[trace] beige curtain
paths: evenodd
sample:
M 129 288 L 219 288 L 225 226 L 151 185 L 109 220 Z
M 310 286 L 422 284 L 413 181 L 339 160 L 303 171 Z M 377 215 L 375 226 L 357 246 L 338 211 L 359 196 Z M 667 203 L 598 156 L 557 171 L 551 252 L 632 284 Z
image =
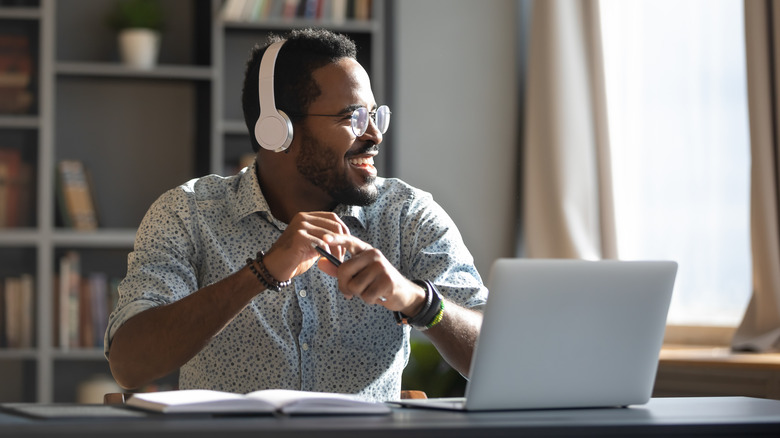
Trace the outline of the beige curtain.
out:
M 780 215 L 778 209 L 780 198 L 780 107 L 780 1 L 764 0 L 745 0 L 745 19 L 748 95 L 752 161 L 751 178 L 751 241 L 753 264 L 753 294 L 744 317 L 733 338 L 732 347 L 736 350 L 765 351 L 780 349 Z
M 589 259 L 616 258 L 616 252 L 613 201 L 611 185 L 608 134 L 598 0 L 543 0 L 532 3 L 525 95 L 522 174 L 523 198 L 522 217 L 524 256 L 534 258 L 574 258 Z

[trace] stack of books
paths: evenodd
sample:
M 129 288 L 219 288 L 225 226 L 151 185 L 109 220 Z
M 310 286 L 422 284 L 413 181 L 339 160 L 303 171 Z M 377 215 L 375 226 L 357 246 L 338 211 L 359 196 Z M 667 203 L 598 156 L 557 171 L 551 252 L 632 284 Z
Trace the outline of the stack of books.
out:
M 33 106 L 34 98 L 30 90 L 33 72 L 29 38 L 23 35 L 6 35 L 0 34 L 0 114 L 27 114 Z
M 340 24 L 348 20 L 355 21 L 366 21 L 371 19 L 371 0 L 227 0 L 223 7 L 222 16 L 225 21 L 250 22 L 274 21 L 298 19 L 319 21 Z
M 102 347 L 109 314 L 116 304 L 119 279 L 111 278 L 104 272 L 92 272 L 86 275 L 82 275 L 81 258 L 77 251 L 69 251 L 62 256 L 59 261 L 59 273 L 55 284 L 53 301 L 55 310 L 54 321 L 54 337 L 56 345 L 62 349 L 79 348 L 93 348 Z

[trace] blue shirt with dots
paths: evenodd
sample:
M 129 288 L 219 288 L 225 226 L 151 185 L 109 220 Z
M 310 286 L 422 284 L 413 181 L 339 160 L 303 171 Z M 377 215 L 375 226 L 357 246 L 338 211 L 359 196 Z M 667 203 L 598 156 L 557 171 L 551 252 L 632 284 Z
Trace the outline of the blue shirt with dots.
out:
M 278 293 L 270 290 L 259 291 L 250 304 L 179 371 L 179 388 L 201 388 L 243 393 L 264 389 L 279 388 L 355 394 L 364 399 L 380 401 L 398 398 L 401 387 L 401 374 L 408 360 L 410 328 L 396 324 L 392 312 L 381 306 L 343 297 L 335 280 L 314 266 Z M 119 286 L 119 301 L 111 315 L 106 333 L 105 354 L 110 354 L 110 340 L 121 325 L 140 312 L 178 300 L 243 268 L 248 258 L 270 248 L 287 226 L 272 216 L 252 166 L 231 177 L 211 175 L 196 179 L 163 194 L 149 209 L 137 232 L 134 248 L 128 258 L 128 273 Z M 375 247 L 407 278 L 432 280 L 444 297 L 468 308 L 482 308 L 488 294 L 454 223 L 429 194 L 396 179 L 377 178 L 378 200 L 368 207 L 339 205 L 335 210 L 353 235 Z

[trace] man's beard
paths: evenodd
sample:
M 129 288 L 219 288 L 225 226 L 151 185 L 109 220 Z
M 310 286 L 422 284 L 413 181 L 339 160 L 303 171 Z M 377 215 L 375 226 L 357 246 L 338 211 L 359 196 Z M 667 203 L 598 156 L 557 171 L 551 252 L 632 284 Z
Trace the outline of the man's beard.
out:
M 377 199 L 378 195 L 373 176 L 366 178 L 365 183 L 360 186 L 353 184 L 347 172 L 349 168 L 345 169 L 344 173 L 339 174 L 337 170 L 342 168 L 344 157 L 338 156 L 331 150 L 325 147 L 304 128 L 295 133 L 303 136 L 300 145 L 301 149 L 296 161 L 297 170 L 311 183 L 327 192 L 335 202 L 346 205 L 367 206 L 373 204 Z M 369 145 L 368 149 L 377 146 Z

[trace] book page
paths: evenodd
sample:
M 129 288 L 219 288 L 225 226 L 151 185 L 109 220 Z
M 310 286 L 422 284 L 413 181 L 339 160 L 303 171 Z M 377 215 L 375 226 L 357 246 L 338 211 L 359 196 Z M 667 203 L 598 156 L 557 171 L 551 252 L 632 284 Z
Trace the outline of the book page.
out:
M 149 393 L 136 394 L 127 401 L 126 405 L 168 413 L 244 413 L 273 412 L 276 407 L 263 400 L 251 399 L 239 394 L 207 390 L 180 390 L 176 391 L 165 391 Z
M 278 389 L 271 389 L 252 392 L 246 395 L 208 390 L 183 390 L 136 394 L 126 402 L 128 406 L 168 413 L 267 413 L 276 412 L 288 414 L 385 414 L 391 411 L 389 407 L 382 403 L 365 401 L 351 395 Z
M 260 399 L 265 400 L 277 406 L 277 411 L 288 414 L 326 414 L 330 413 L 341 414 L 381 414 L 390 412 L 390 408 L 382 403 L 366 401 L 351 395 L 335 393 L 314 392 L 278 389 L 273 389 L 253 392 L 246 395 L 247 398 Z

